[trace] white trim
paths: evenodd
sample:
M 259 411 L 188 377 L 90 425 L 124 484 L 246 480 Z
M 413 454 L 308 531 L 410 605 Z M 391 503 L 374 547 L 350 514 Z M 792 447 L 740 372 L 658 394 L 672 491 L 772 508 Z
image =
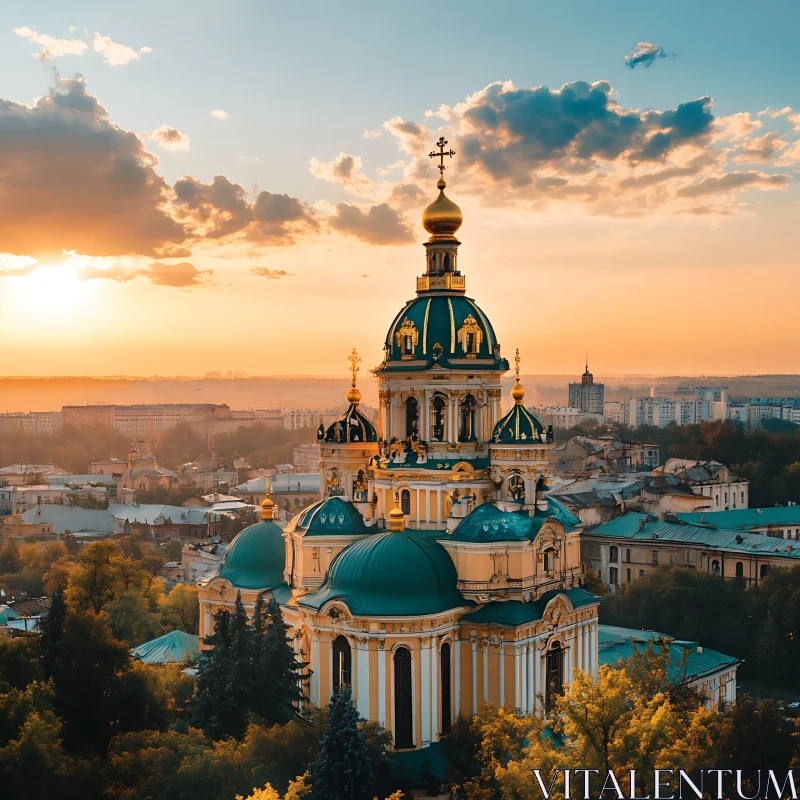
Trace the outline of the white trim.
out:
M 382 727 L 386 728 L 386 688 L 385 684 L 386 678 L 386 653 L 385 649 L 378 649 L 378 722 Z

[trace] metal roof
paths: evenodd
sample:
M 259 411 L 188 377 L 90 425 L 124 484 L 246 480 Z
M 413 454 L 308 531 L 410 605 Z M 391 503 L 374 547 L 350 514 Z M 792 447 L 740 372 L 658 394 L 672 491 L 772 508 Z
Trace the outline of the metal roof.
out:
M 730 528 L 748 528 L 767 525 L 800 525 L 800 505 L 726 510 L 701 513 L 684 513 L 676 515 L 681 520 L 688 523 Z
M 178 630 L 174 630 L 164 635 L 132 649 L 131 653 L 134 659 L 150 664 L 184 663 L 196 659 L 199 654 L 199 637 Z

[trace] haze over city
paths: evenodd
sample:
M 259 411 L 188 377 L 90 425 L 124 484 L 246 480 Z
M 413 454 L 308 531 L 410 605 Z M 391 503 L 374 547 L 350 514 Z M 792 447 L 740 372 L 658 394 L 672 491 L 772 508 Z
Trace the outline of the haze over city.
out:
M 781 24 L 740 4 L 615 4 L 614 13 L 594 3 L 512 5 L 496 6 L 443 2 L 427 9 L 351 2 L 345 15 L 333 4 L 280 4 L 199 2 L 145 3 L 132 6 L 94 2 L 6 4 L 0 10 L 0 171 L 7 186 L 0 196 L 0 336 L 14 347 L 1 372 L 7 375 L 200 375 L 231 370 L 258 375 L 346 375 L 346 354 L 356 345 L 370 368 L 379 364 L 386 326 L 409 296 L 424 263 L 421 211 L 436 195 L 437 172 L 426 153 L 443 134 L 458 155 L 447 163 L 448 194 L 463 208 L 460 267 L 495 326 L 506 355 L 519 346 L 527 373 L 579 374 L 587 344 L 596 374 L 755 374 L 800 372 L 795 333 L 800 98 L 796 6 L 782 5 Z

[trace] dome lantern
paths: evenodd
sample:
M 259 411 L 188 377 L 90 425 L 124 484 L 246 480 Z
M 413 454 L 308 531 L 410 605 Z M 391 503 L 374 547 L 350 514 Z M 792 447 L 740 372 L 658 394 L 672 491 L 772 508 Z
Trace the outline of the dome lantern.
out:
M 377 433 L 372 423 L 358 408 L 362 395 L 356 385 L 361 359 L 354 348 L 349 357 L 351 376 L 351 387 L 347 394 L 347 399 L 350 404 L 346 412 L 326 427 L 321 423 L 317 431 L 317 440 L 332 443 L 345 444 L 369 442 L 373 443 L 378 441 Z
M 395 532 L 401 532 L 405 530 L 405 516 L 399 505 L 399 497 L 395 493 L 395 504 L 393 509 L 387 515 L 390 531 Z
M 270 520 L 274 519 L 274 503 L 271 499 L 268 485 L 266 488 L 265 496 L 260 505 L 261 509 L 261 520 Z

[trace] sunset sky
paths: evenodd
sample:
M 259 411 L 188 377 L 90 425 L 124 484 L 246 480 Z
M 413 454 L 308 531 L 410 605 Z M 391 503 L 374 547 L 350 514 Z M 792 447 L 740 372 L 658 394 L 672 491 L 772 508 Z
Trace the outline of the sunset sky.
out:
M 459 261 L 470 294 L 492 320 L 506 356 L 519 346 L 525 373 L 581 372 L 587 345 L 595 373 L 727 374 L 800 372 L 798 336 L 800 217 L 800 46 L 800 5 L 795 2 L 547 2 L 336 3 L 196 0 L 125 3 L 6 0 L 0 7 L 0 336 L 6 347 L 0 373 L 7 375 L 196 375 L 230 369 L 255 374 L 345 374 L 349 350 L 357 346 L 367 367 L 378 364 L 386 330 L 424 270 L 422 208 L 435 197 L 437 173 L 427 154 L 442 134 L 458 153 L 446 171 L 448 195 L 464 209 Z

